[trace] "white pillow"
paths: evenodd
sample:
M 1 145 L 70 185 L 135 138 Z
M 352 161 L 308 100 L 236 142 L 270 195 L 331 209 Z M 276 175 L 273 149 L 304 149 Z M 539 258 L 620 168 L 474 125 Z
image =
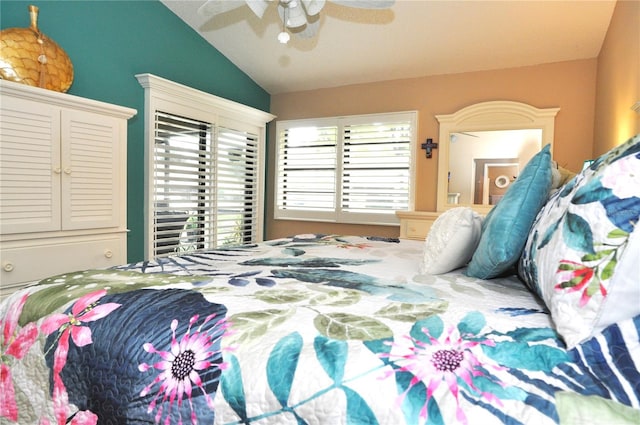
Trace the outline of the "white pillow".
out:
M 482 221 L 481 216 L 468 207 L 458 207 L 446 211 L 435 220 L 426 238 L 424 250 L 424 256 L 421 268 L 421 273 L 434 275 L 446 273 L 464 266 L 469 262 L 480 240 Z

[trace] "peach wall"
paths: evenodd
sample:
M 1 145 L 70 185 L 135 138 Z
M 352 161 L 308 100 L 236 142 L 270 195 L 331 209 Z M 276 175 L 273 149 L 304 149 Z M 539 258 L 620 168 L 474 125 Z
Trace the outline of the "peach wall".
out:
M 640 100 L 640 1 L 623 1 L 619 0 L 616 5 L 607 34 L 598 58 L 596 96 L 596 119 L 594 125 L 594 158 L 625 141 L 633 135 L 640 133 L 640 114 L 633 111 L 630 107 Z
M 494 100 L 509 100 L 527 103 L 539 108 L 559 107 L 560 111 L 556 117 L 554 157 L 563 167 L 578 171 L 583 161 L 592 156 L 595 101 L 596 58 L 517 68 L 437 76 L 346 86 L 342 87 L 272 95 L 270 111 L 282 120 L 303 118 L 417 110 L 419 115 L 418 144 L 429 137 L 437 141 L 439 128 L 435 115 L 453 113 L 461 108 L 478 102 Z M 273 220 L 274 150 L 272 142 L 268 152 L 266 234 L 268 239 L 306 232 L 353 234 L 374 234 L 384 236 L 398 236 L 400 228 L 393 226 L 361 226 L 277 220 Z M 415 209 L 419 211 L 436 211 L 437 149 L 432 159 L 425 159 L 424 151 L 417 147 L 417 177 Z M 269 127 L 269 141 L 276 141 L 274 124 Z

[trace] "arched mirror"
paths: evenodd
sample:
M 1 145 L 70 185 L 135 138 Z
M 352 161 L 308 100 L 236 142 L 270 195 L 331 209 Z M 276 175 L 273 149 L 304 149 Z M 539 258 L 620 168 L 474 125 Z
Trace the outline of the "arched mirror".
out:
M 443 211 L 458 206 L 470 206 L 479 212 L 485 214 L 498 202 L 526 164 L 544 145 L 553 143 L 555 118 L 559 108 L 540 109 L 523 103 L 510 101 L 490 101 L 469 106 L 449 115 L 437 115 L 436 119 L 440 122 L 438 165 L 437 211 Z

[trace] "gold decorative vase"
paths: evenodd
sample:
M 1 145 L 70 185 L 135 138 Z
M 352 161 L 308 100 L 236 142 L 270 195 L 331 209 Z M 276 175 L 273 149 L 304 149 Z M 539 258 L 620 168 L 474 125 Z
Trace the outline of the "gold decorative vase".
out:
M 73 79 L 73 66 L 70 59 L 64 50 L 54 41 L 42 33 L 37 27 L 38 7 L 29 5 L 30 19 L 30 28 L 10 28 L 0 31 L 0 78 L 33 86 L 61 92 L 66 92 L 71 86 Z

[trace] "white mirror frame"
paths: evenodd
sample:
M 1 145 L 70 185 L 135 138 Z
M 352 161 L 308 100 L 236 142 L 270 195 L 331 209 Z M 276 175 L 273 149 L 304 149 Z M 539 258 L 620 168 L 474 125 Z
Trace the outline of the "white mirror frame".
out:
M 555 117 L 560 108 L 552 108 L 540 109 L 524 103 L 509 101 L 489 101 L 467 106 L 452 114 L 435 116 L 440 125 L 439 130 L 437 196 L 437 211 L 442 212 L 454 207 L 469 206 L 481 214 L 487 213 L 493 206 L 451 204 L 447 202 L 448 195 L 447 186 L 449 166 L 449 146 L 451 133 L 500 130 L 542 129 L 542 141 L 541 148 L 550 143 L 553 152 Z

